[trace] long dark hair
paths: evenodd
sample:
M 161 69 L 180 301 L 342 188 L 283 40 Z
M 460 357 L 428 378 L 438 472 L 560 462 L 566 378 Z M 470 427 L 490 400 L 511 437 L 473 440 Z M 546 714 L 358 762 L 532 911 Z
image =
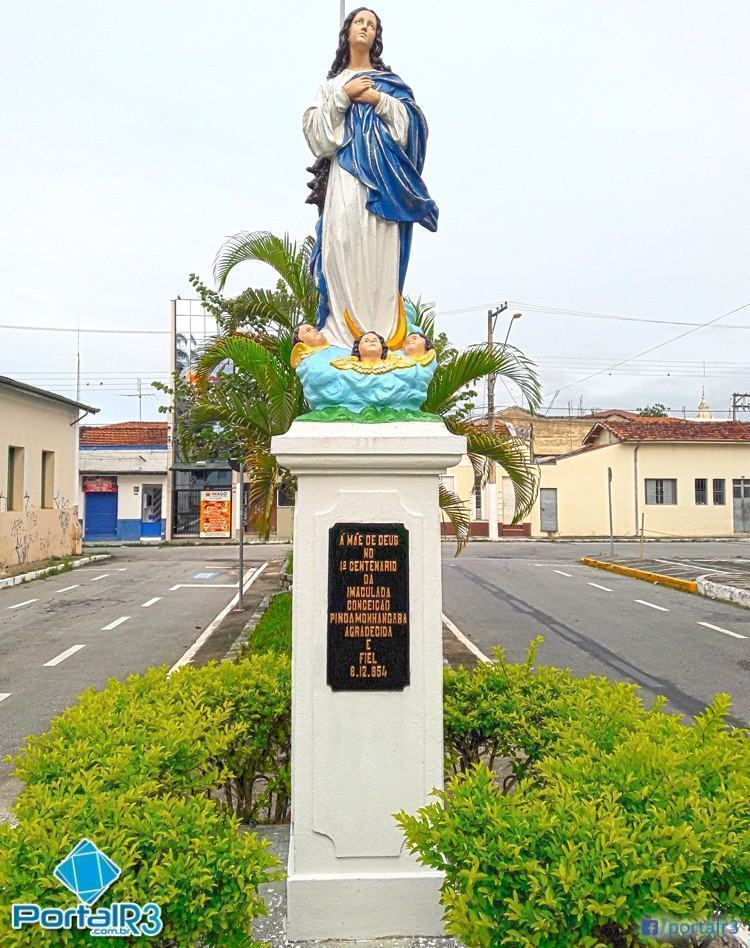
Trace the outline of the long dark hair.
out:
M 376 35 L 370 54 L 371 65 L 374 70 L 388 72 L 392 70 L 382 60 L 383 45 L 382 36 L 382 25 L 379 15 L 370 7 L 360 6 L 347 15 L 340 30 L 338 46 L 333 62 L 327 76 L 328 79 L 335 77 L 348 67 L 350 54 L 349 45 L 349 32 L 355 16 L 364 10 L 372 12 L 376 19 Z M 324 205 L 331 160 L 327 158 L 319 158 L 306 170 L 314 176 L 307 186 L 311 192 L 304 202 L 316 205 L 322 215 Z
M 370 60 L 373 70 L 389 72 L 390 68 L 382 60 L 383 47 L 382 34 L 382 25 L 379 15 L 371 7 L 361 6 L 352 11 L 345 19 L 339 34 L 339 44 L 332 64 L 327 76 L 328 79 L 335 77 L 349 66 L 349 32 L 355 16 L 364 10 L 371 12 L 376 16 L 376 37 L 370 52 Z

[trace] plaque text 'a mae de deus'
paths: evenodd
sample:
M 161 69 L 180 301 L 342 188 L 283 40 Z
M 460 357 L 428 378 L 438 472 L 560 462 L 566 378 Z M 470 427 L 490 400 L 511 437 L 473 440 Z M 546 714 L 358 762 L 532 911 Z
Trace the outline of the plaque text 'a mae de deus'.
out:
M 402 524 L 337 523 L 329 529 L 329 547 L 327 681 L 333 690 L 400 690 L 409 684 L 409 570 L 408 529 Z

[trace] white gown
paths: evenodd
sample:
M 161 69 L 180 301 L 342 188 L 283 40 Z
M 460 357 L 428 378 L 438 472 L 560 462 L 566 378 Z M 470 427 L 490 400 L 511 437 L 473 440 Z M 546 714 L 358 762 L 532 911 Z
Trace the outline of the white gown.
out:
M 330 312 L 323 331 L 331 344 L 351 348 L 353 339 L 344 319 L 344 307 L 364 331 L 376 331 L 387 340 L 396 330 L 398 311 L 400 245 L 399 223 L 385 221 L 366 209 L 367 188 L 336 161 L 335 155 L 343 140 L 345 117 L 351 102 L 341 87 L 360 71 L 346 70 L 320 85 L 313 103 L 304 113 L 303 128 L 308 145 L 316 156 L 332 158 L 325 199 L 322 238 L 322 265 L 328 288 Z M 403 147 L 408 136 L 408 111 L 399 100 L 381 92 L 376 112 L 387 125 L 394 140 Z

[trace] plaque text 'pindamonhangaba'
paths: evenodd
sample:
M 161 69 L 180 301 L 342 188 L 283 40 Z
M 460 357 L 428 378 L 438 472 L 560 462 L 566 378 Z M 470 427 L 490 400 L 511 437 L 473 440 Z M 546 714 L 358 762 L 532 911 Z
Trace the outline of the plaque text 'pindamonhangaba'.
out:
M 330 528 L 329 541 L 327 683 L 335 690 L 402 690 L 409 682 L 409 599 L 408 576 L 409 568 L 408 531 L 403 524 L 338 523 Z

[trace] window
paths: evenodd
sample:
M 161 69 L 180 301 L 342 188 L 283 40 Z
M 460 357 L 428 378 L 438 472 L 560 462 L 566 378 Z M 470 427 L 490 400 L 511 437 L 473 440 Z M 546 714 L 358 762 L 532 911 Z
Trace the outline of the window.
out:
M 474 514 L 475 520 L 482 520 L 482 515 L 483 490 L 482 485 L 481 478 L 475 476 L 474 487 Z
M 24 451 L 23 447 L 10 446 L 8 449 L 7 510 L 22 510 L 24 503 Z
M 277 487 L 277 494 L 276 499 L 278 508 L 289 508 L 294 507 L 294 495 L 283 487 Z
M 713 479 L 713 505 L 725 505 L 726 501 L 725 479 Z
M 707 496 L 707 479 L 703 478 L 695 478 L 695 501 L 696 505 L 705 505 L 708 503 Z
M 51 451 L 42 451 L 41 499 L 41 508 L 53 508 L 55 465 L 55 453 Z
M 646 479 L 645 483 L 646 491 L 646 504 L 651 505 L 677 505 L 677 484 L 676 479 Z
M 439 476 L 440 485 L 442 486 L 447 490 L 455 493 L 455 475 L 444 474 Z

